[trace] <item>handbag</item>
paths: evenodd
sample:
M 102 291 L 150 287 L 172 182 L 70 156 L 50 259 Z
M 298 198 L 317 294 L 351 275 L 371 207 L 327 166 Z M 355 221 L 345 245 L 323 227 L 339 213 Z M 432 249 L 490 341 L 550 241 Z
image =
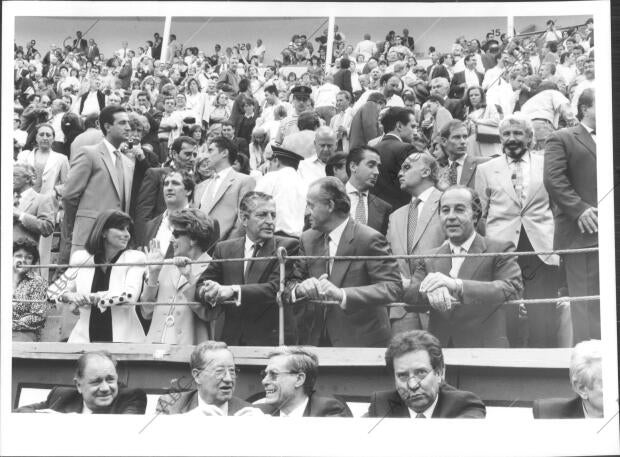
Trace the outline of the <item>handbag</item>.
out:
M 500 143 L 499 129 L 497 126 L 493 126 L 485 124 L 476 124 L 476 141 L 480 143 Z

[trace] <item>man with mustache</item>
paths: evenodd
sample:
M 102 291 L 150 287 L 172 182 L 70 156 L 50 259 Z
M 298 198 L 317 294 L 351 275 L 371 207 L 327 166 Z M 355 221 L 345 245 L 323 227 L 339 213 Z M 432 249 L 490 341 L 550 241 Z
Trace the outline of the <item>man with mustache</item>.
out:
M 209 308 L 213 308 L 210 318 L 216 321 L 216 337 L 231 345 L 272 346 L 278 344 L 278 307 L 275 299 L 279 281 L 279 269 L 277 260 L 243 261 L 210 264 L 197 281 L 195 298 Z M 276 206 L 273 197 L 262 192 L 250 191 L 242 199 L 239 205 L 239 218 L 245 230 L 245 236 L 219 242 L 215 247 L 213 259 L 240 259 L 254 257 L 274 257 L 279 247 L 284 247 L 289 255 L 296 255 L 299 243 L 295 238 L 275 236 Z M 293 331 L 293 325 L 285 325 L 285 330 Z M 291 268 L 293 263 L 288 262 L 286 267 Z M 291 333 L 287 339 L 294 337 Z
M 482 206 L 486 212 L 486 236 L 500 240 L 510 241 L 517 246 L 517 251 L 553 251 L 554 224 L 547 191 L 543 183 L 544 155 L 531 149 L 534 143 L 534 128 L 531 121 L 523 115 L 511 115 L 502 120 L 499 127 L 500 137 L 504 154 L 478 166 L 475 187 L 481 197 Z M 537 304 L 528 306 L 522 305 L 520 314 L 518 306 L 511 306 L 507 311 L 510 343 L 514 347 L 557 347 L 558 322 L 554 304 Z M 556 254 L 555 255 L 521 256 L 517 260 L 523 273 L 525 299 L 556 297 L 559 285 L 558 272 L 559 258 Z M 518 337 L 519 313 L 522 317 L 525 311 L 528 317 L 527 327 L 529 338 Z
M 432 418 L 486 418 L 486 408 L 482 401 L 473 393 L 459 390 L 445 383 L 445 367 L 441 344 L 435 336 L 423 330 L 414 330 L 398 334 L 392 340 L 385 353 L 386 366 L 394 372 L 395 390 L 375 392 L 371 395 L 371 401 L 366 417 L 427 419 Z

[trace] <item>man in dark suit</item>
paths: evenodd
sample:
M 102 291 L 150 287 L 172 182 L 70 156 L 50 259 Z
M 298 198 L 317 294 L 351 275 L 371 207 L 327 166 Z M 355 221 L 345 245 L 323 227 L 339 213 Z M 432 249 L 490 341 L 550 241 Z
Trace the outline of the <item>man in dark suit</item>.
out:
M 481 86 L 484 76 L 484 75 L 476 70 L 476 66 L 477 62 L 473 54 L 469 54 L 464 57 L 465 69 L 460 72 L 456 72 L 453 77 L 451 82 L 449 96 L 453 99 L 462 99 L 466 88 L 473 86 Z
M 334 74 L 333 79 L 333 84 L 337 85 L 341 90 L 348 91 L 351 95 L 353 92 L 351 78 L 350 63 L 352 62 L 346 57 L 340 60 L 339 66 L 339 70 Z
M 520 269 L 515 256 L 498 255 L 482 257 L 465 257 L 461 256 L 430 258 L 419 261 L 410 285 L 404 295 L 404 301 L 411 304 L 428 303 L 430 308 L 429 331 L 436 335 L 444 347 L 508 347 L 506 319 L 503 303 L 508 300 L 520 299 L 523 288 Z M 480 200 L 475 190 L 459 185 L 448 188 L 442 195 L 439 205 L 440 222 L 448 240 L 431 253 L 450 254 L 502 253 L 514 251 L 514 243 L 507 241 L 498 241 L 480 236 L 474 229 L 481 216 Z M 457 299 L 461 304 L 455 305 Z
M 146 222 L 155 218 L 163 213 L 166 208 L 166 203 L 164 198 L 163 187 L 164 176 L 173 170 L 193 173 L 197 143 L 193 138 L 185 136 L 179 136 L 171 145 L 171 167 L 157 167 L 149 168 L 145 173 L 139 193 L 136 206 L 135 215 L 135 221 L 136 233 L 141 240 L 145 237 L 144 230 Z
M 388 226 L 388 219 L 393 207 L 378 197 L 369 193 L 376 183 L 380 172 L 379 168 L 382 164 L 378 151 L 371 147 L 367 146 L 352 149 L 347 156 L 346 169 L 349 178 L 345 186 L 351 202 L 351 216 L 358 222 L 367 225 L 385 236 Z
M 76 37 L 73 41 L 73 50 L 78 53 L 85 54 L 88 48 L 87 41 L 86 39 L 82 38 L 82 34 L 81 30 L 76 32 Z
M 486 408 L 482 401 L 473 393 L 459 390 L 445 383 L 445 367 L 441 344 L 435 336 L 423 330 L 413 330 L 398 334 L 392 340 L 386 351 L 385 358 L 387 367 L 394 373 L 395 390 L 375 392 L 372 394 L 367 417 L 396 418 L 486 418 Z
M 198 389 L 182 392 L 177 391 L 160 396 L 156 409 L 159 414 L 175 414 L 188 413 L 200 415 L 219 416 L 262 415 L 261 411 L 233 395 L 236 382 L 237 371 L 232 353 L 224 342 L 205 341 L 194 348 L 190 358 L 190 364 L 191 374 Z
M 398 174 L 405 159 L 412 153 L 417 152 L 415 147 L 411 143 L 417 125 L 414 113 L 405 108 L 397 107 L 390 107 L 385 113 L 381 120 L 385 134 L 380 142 L 376 145 L 381 161 L 381 166 L 376 184 L 372 189 L 372 193 L 386 202 L 394 208 L 398 208 L 410 202 L 410 196 L 399 188 Z
M 230 140 L 236 147 L 238 152 L 245 153 L 249 158 L 249 146 L 247 140 L 244 138 L 235 136 L 235 127 L 231 122 L 227 121 L 223 121 L 221 124 L 222 132 L 222 136 Z
M 278 306 L 275 299 L 279 284 L 279 266 L 276 259 L 252 262 L 210 263 L 197 282 L 196 299 L 208 307 L 215 306 L 213 320 L 221 319 L 223 313 L 223 330 L 221 322 L 216 325 L 216 339 L 222 340 L 230 345 L 273 346 L 278 344 Z M 216 245 L 213 259 L 226 259 L 275 256 L 279 247 L 284 247 L 289 255 L 297 255 L 299 243 L 296 238 L 274 236 L 275 228 L 276 206 L 272 196 L 260 192 L 249 191 L 242 199 L 239 206 L 239 216 L 245 231 L 245 236 L 220 242 Z M 293 326 L 284 324 L 285 331 L 289 332 L 288 341 L 294 340 Z M 291 268 L 292 264 L 288 262 L 287 267 Z
M 298 331 L 301 344 L 343 347 L 379 347 L 389 342 L 390 332 L 386 304 L 399 301 L 402 290 L 402 285 L 396 261 L 392 259 L 371 261 L 331 260 L 314 260 L 300 259 L 295 262 L 292 278 L 287 285 L 287 300 L 294 305 L 298 318 Z M 384 256 L 392 253 L 384 236 L 367 226 L 357 223 L 349 217 L 350 203 L 344 186 L 340 180 L 334 177 L 326 177 L 318 180 L 308 189 L 307 202 L 310 212 L 311 229 L 301 234 L 300 255 L 343 256 Z M 317 300 L 326 300 L 337 303 L 316 303 Z
M 460 184 L 471 188 L 475 188 L 475 183 L 476 169 L 479 164 L 488 161 L 490 157 L 474 157 L 467 154 L 467 148 L 468 130 L 464 123 L 458 120 L 453 120 L 446 124 L 440 132 L 440 136 L 441 146 L 448 159 L 447 163 L 439 169 L 438 189 L 443 190 L 452 185 Z
M 278 348 L 268 355 L 268 363 L 266 369 L 261 373 L 263 386 L 266 393 L 265 402 L 255 405 L 266 414 L 283 417 L 353 417 L 347 404 L 331 396 L 320 396 L 313 392 L 317 378 L 319 361 L 317 355 L 302 347 L 284 347 Z
M 76 387 L 55 387 L 48 396 L 46 401 L 22 407 L 15 412 L 50 412 L 45 410 L 62 413 L 101 414 L 144 414 L 147 401 L 145 392 L 140 389 L 123 389 L 118 387 L 118 377 L 116 369 L 116 362 L 108 351 L 85 352 L 78 360 L 74 381 Z
M 93 112 L 100 112 L 105 106 L 105 94 L 100 90 L 101 82 L 98 77 L 93 77 L 90 81 L 89 91 L 80 96 L 78 104 L 79 102 L 78 114 L 85 116 Z
M 89 39 L 89 44 L 86 53 L 86 57 L 88 61 L 93 62 L 94 59 L 100 55 L 99 49 L 94 40 L 93 38 Z
M 555 222 L 554 249 L 578 249 L 598 246 L 597 172 L 595 94 L 594 89 L 585 89 L 578 101 L 578 118 L 581 122 L 577 126 L 556 131 L 549 136 L 545 146 L 544 169 L 543 180 L 550 198 Z M 599 283 L 598 252 L 563 255 L 566 271 L 566 278 L 570 296 L 599 295 Z M 571 302 L 571 312 L 574 343 L 593 338 L 600 338 L 600 306 L 597 302 Z
M 604 416 L 602 373 L 602 346 L 600 340 L 588 340 L 577 344 L 572 351 L 569 371 L 571 386 L 576 395 L 574 398 L 556 398 L 537 400 L 533 402 L 533 418 L 549 419 L 596 418 L 600 418 Z
M 464 121 L 466 116 L 466 110 L 463 101 L 460 99 L 449 98 L 448 96 L 450 89 L 450 83 L 447 77 L 437 77 L 430 80 L 430 95 L 439 95 L 444 101 L 443 107 L 448 110 L 454 119 L 458 119 Z
M 366 103 L 361 106 L 361 107 L 354 115 L 351 122 L 350 135 L 350 149 L 367 145 L 369 141 L 379 136 L 380 132 L 378 119 L 380 111 L 386 106 L 386 98 L 381 92 L 371 92 Z

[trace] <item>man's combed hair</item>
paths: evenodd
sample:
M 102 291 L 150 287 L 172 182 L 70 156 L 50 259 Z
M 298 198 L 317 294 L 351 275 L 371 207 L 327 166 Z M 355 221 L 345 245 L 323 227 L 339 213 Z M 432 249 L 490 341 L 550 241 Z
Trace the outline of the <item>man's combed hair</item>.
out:
M 259 201 L 273 201 L 273 196 L 262 192 L 256 191 L 248 191 L 244 196 L 241 201 L 239 205 L 239 213 L 250 214 L 256 207 Z
M 280 346 L 268 354 L 269 359 L 278 356 L 283 356 L 287 357 L 287 363 L 289 371 L 296 373 L 305 373 L 305 381 L 303 386 L 304 394 L 309 395 L 313 393 L 318 375 L 318 369 L 319 361 L 318 357 L 307 349 L 301 346 Z
M 212 138 L 211 143 L 215 144 L 219 151 L 228 150 L 228 158 L 230 165 L 234 164 L 235 160 L 236 160 L 238 151 L 237 148 L 233 142 L 227 138 L 222 136 Z M 230 123 L 222 122 L 222 126 L 226 125 L 230 125 Z
M 205 368 L 209 361 L 208 356 L 208 352 L 212 351 L 223 350 L 221 349 L 229 350 L 227 344 L 223 342 L 213 341 L 209 340 L 203 342 L 196 346 L 192 353 L 190 357 L 190 369 L 194 369 L 201 370 Z
M 571 383 L 574 387 L 581 385 L 592 388 L 596 379 L 594 375 L 599 366 L 602 362 L 602 345 L 600 340 L 587 340 L 579 343 L 573 348 L 569 368 L 569 374 Z
M 437 372 L 443 371 L 445 366 L 441 344 L 439 340 L 429 332 L 422 330 L 413 330 L 400 333 L 393 337 L 385 353 L 386 366 L 393 371 L 394 367 L 394 359 L 411 352 L 422 351 L 426 351 L 429 356 L 432 368 Z
M 332 201 L 334 204 L 334 211 L 338 213 L 345 214 L 349 214 L 351 204 L 344 185 L 338 178 L 329 176 L 316 180 L 312 185 L 319 186 L 321 198 L 326 201 Z
M 398 122 L 401 122 L 401 124 L 405 125 L 409 123 L 410 117 L 413 113 L 412 111 L 406 108 L 400 107 L 389 107 L 383 115 L 381 119 L 381 123 L 383 127 L 385 133 L 391 132 L 395 129 Z

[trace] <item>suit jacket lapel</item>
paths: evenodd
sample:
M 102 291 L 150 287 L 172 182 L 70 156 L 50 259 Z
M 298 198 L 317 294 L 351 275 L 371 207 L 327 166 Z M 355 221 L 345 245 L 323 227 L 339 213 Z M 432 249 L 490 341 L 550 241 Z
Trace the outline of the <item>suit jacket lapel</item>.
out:
M 386 417 L 397 418 L 407 418 L 411 417 L 408 408 L 396 391 L 395 391 L 392 396 L 388 398 L 388 409 Z
M 368 193 L 368 204 L 367 225 L 372 227 L 376 226 L 380 226 L 380 221 L 377 221 L 378 217 L 378 209 L 376 203 L 376 197 L 372 194 Z
M 268 261 L 262 261 L 258 262 L 251 262 L 248 267 L 248 270 L 245 281 L 246 284 L 253 284 L 261 282 L 261 276 L 269 270 L 266 266 Z M 275 252 L 275 238 L 270 238 L 272 239 L 266 241 L 257 253 L 255 257 L 263 257 L 268 256 Z
M 459 184 L 468 186 L 471 179 L 475 171 L 476 163 L 467 156 L 466 156 L 463 164 L 463 168 L 460 179 Z
M 512 184 L 512 179 L 510 169 L 506 161 L 497 167 L 494 171 L 497 177 L 499 183 L 509 197 L 519 206 L 521 206 L 521 203 L 517 197 L 514 187 Z
M 525 208 L 531 203 L 539 189 L 543 186 L 543 161 L 544 161 L 543 157 L 533 153 L 530 153 L 530 160 L 529 177 L 530 177 L 526 194 L 526 198 L 523 204 L 523 208 Z
M 355 222 L 351 219 L 349 219 L 340 239 L 335 256 L 346 256 L 354 254 L 354 248 L 352 244 L 355 234 Z M 335 260 L 328 280 L 338 287 L 341 285 L 345 275 L 349 268 L 351 261 Z
M 465 279 L 470 279 L 474 278 L 476 272 L 484 260 L 484 258 L 480 257 L 465 257 L 463 262 L 459 271 L 458 278 Z M 483 237 L 478 234 L 476 234 L 475 238 L 468 252 L 469 253 L 479 253 L 486 252 L 486 244 Z
M 100 143 L 99 151 L 102 159 L 107 168 L 113 183 L 115 190 L 120 197 L 120 186 L 117 175 L 116 168 L 114 164 L 111 159 L 106 147 L 103 143 Z
M 427 264 L 428 263 L 432 262 L 433 267 L 434 267 L 432 271 L 436 271 L 449 275 L 452 266 L 451 259 L 447 257 L 440 257 L 427 260 Z M 445 241 L 436 251 L 437 254 L 451 254 L 450 247 L 448 241 Z
M 577 140 L 596 158 L 596 144 L 586 129 L 581 125 L 579 125 L 579 128 L 574 130 L 574 134 Z
M 428 199 L 424 204 L 414 232 L 413 247 L 414 248 L 424 232 L 428 224 L 432 218 L 437 209 L 437 204 L 442 194 L 435 189 L 430 195 Z
M 236 179 L 236 172 L 233 170 L 231 170 L 228 175 L 225 181 L 222 182 L 217 191 L 214 197 L 211 201 L 211 207 L 207 210 L 209 212 L 216 206 L 218 202 L 229 187 L 233 184 Z
M 29 213 L 34 213 L 30 211 L 36 201 L 37 193 L 31 188 L 24 192 L 20 198 L 19 205 L 19 209 L 24 212 Z

